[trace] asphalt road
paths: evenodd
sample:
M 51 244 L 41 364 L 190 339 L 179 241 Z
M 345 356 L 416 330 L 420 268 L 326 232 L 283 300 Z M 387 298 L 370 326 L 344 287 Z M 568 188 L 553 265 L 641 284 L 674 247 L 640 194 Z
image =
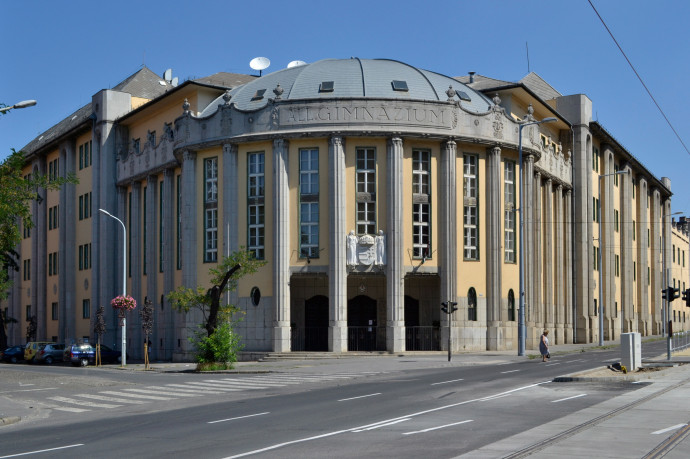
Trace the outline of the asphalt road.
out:
M 620 359 L 619 348 L 554 356 L 551 362 L 523 359 L 473 365 L 436 366 L 429 363 L 442 361 L 440 356 L 388 358 L 368 358 L 328 368 L 305 364 L 280 373 L 231 375 L 138 373 L 81 368 L 8 365 L 0 366 L 0 397 L 8 403 L 21 404 L 37 413 L 24 422 L 0 428 L 0 458 L 9 457 L 178 457 L 215 458 L 252 456 L 257 457 L 453 457 L 544 424 L 637 388 L 644 384 L 624 383 L 550 383 L 557 376 L 596 367 Z M 644 357 L 664 353 L 665 342 L 643 343 Z

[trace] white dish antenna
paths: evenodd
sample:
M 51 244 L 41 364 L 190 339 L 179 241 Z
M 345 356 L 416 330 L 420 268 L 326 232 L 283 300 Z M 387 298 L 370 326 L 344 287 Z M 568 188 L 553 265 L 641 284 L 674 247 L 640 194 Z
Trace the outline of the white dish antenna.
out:
M 174 87 L 178 86 L 179 80 L 179 78 L 174 76 L 171 82 L 172 86 Z
M 172 80 L 172 69 L 166 69 L 164 73 L 163 79 L 168 82 Z
M 306 65 L 306 62 L 301 60 L 293 60 L 295 61 L 291 61 L 287 66 L 287 68 L 291 68 L 299 66 Z
M 261 76 L 263 70 L 269 67 L 270 65 L 270 61 L 268 58 L 264 57 L 257 57 L 253 59 L 249 62 L 250 67 L 254 70 L 258 70 L 260 73 L 259 77 L 260 76 Z

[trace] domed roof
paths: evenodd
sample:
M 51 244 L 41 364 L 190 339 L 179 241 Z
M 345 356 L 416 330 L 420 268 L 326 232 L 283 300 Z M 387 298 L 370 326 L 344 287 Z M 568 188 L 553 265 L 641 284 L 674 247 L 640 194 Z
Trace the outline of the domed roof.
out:
M 447 90 L 451 87 L 456 91 L 453 100 L 459 100 L 463 108 L 474 113 L 486 112 L 494 103 L 485 96 L 454 79 L 434 72 L 419 69 L 395 60 L 350 58 L 352 59 L 326 59 L 312 63 L 284 69 L 264 76 L 231 90 L 232 102 L 239 110 L 254 110 L 262 108 L 268 103 L 268 99 L 276 97 L 273 91 L 279 84 L 283 91 L 281 96 L 283 100 L 362 98 L 444 101 L 448 100 Z M 211 115 L 224 100 L 220 96 L 202 112 L 201 116 Z

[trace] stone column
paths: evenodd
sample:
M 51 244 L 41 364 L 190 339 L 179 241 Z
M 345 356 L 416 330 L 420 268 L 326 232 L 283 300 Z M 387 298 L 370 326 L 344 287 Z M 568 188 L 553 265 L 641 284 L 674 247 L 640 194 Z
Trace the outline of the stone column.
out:
M 339 353 L 348 351 L 347 302 L 346 225 L 346 217 L 345 212 L 346 204 L 345 159 L 344 141 L 342 137 L 335 135 L 330 138 L 329 145 L 328 173 L 329 183 L 329 249 L 330 255 L 328 288 L 329 292 L 329 351 Z
M 224 250 L 223 255 L 227 256 L 239 249 L 238 230 L 238 218 L 239 210 L 237 182 L 238 184 L 238 148 L 236 144 L 224 144 L 222 161 L 223 167 L 222 197 L 223 201 L 223 232 L 222 237 Z
M 574 334 L 575 328 L 573 322 L 575 314 L 573 299 L 573 252 L 572 235 L 573 231 L 572 212 L 572 189 L 566 190 L 564 216 L 565 222 L 565 230 L 564 234 L 565 240 L 564 246 L 565 286 L 565 334 L 566 344 L 570 344 L 575 342 L 575 338 Z
M 487 252 L 486 275 L 487 313 L 487 350 L 499 350 L 504 344 L 503 334 L 501 328 L 501 274 L 503 265 L 502 248 L 502 227 L 503 215 L 501 201 L 501 150 L 498 146 L 487 149 L 486 170 L 486 217 L 487 223 L 486 244 Z
M 291 348 L 290 340 L 291 336 L 290 322 L 290 209 L 288 175 L 288 141 L 284 139 L 275 139 L 273 143 L 273 171 L 274 175 L 273 200 L 273 242 L 274 248 L 273 259 L 273 298 L 275 314 L 273 340 L 273 352 L 289 352 Z
M 174 238 L 175 224 L 175 202 L 174 187 L 175 175 L 173 169 L 166 169 L 163 176 L 162 209 L 161 219 L 163 224 L 163 293 L 166 297 L 175 287 L 175 277 L 176 265 L 175 261 L 176 243 Z M 171 305 L 164 296 L 160 312 L 154 325 L 158 331 L 158 342 L 153 342 L 154 354 L 158 359 L 171 360 L 174 347 L 174 314 Z
M 457 213 L 457 173 L 456 169 L 457 153 L 457 147 L 453 139 L 442 143 L 439 170 L 440 199 L 439 204 L 439 240 L 438 246 L 440 262 L 439 271 L 441 287 L 440 297 L 442 302 L 449 301 L 458 302 L 457 287 L 458 246 L 457 241 L 458 234 Z M 441 349 L 447 350 L 448 336 L 448 314 L 441 313 L 440 317 L 441 321 Z M 455 327 L 451 327 L 452 338 L 457 339 L 457 323 Z M 457 322 L 459 313 L 453 314 Z M 435 306 L 440 308 L 440 304 Z
M 632 210 L 632 195 L 631 168 L 626 166 L 625 170 L 628 174 L 619 176 L 620 194 L 620 243 L 621 293 L 621 309 L 620 313 L 621 333 L 637 331 L 635 312 L 633 306 L 635 302 L 633 289 L 634 283 L 633 265 L 634 255 L 634 243 L 632 237 L 632 228 L 634 216 Z
M 133 297 L 139 304 L 143 304 L 144 299 L 142 291 L 143 275 L 143 241 L 143 234 L 142 232 L 145 228 L 145 219 L 142 223 L 143 215 L 142 202 L 146 197 L 142 190 L 141 182 L 134 182 L 132 185 L 131 209 L 130 220 L 127 228 L 128 244 L 128 255 L 131 268 L 127 270 L 130 277 L 130 285 L 127 293 Z M 127 346 L 131 358 L 140 358 L 139 349 L 140 342 L 133 340 L 139 336 L 135 334 L 139 327 L 136 312 L 127 314 Z
M 534 287 L 533 304 L 532 309 L 534 313 L 535 320 L 535 328 L 539 337 L 539 330 L 543 329 L 546 321 L 543 308 L 542 297 L 543 285 L 542 268 L 542 193 L 541 172 L 537 171 L 534 176 L 534 186 L 533 190 L 534 196 L 534 212 L 533 216 L 534 226 L 534 231 L 533 235 L 534 243 L 534 269 L 533 273 L 534 277 Z M 534 342 L 538 344 L 537 337 Z
M 602 254 L 603 276 L 603 305 L 604 335 L 604 339 L 609 340 L 615 339 L 614 333 L 615 311 L 615 259 L 614 249 L 617 242 L 614 237 L 614 204 L 613 196 L 614 176 L 599 178 L 599 185 L 602 213 L 600 220 L 602 239 L 599 244 Z M 614 163 L 612 149 L 607 145 L 602 145 L 602 152 L 604 167 L 603 174 L 612 174 L 614 170 Z
M 553 281 L 554 295 L 554 306 L 555 336 L 557 345 L 566 343 L 565 332 L 565 289 L 564 274 L 565 270 L 564 261 L 564 237 L 563 186 L 559 183 L 556 188 L 554 207 L 555 207 L 554 218 L 554 237 L 555 249 L 554 258 L 555 276 Z
M 78 289 L 83 292 L 83 286 L 78 286 L 75 279 L 77 262 L 75 262 L 76 232 L 72 230 L 75 226 L 74 216 L 78 214 L 75 208 L 76 201 L 75 192 L 76 186 L 62 186 L 59 192 L 59 283 L 58 291 L 59 297 L 59 315 L 58 342 L 63 343 L 69 342 L 76 337 L 76 297 L 75 293 Z M 72 139 L 63 143 L 60 148 L 59 169 L 61 177 L 65 177 L 68 172 L 75 172 L 76 167 L 76 153 L 75 140 Z M 94 209 L 93 218 L 101 218 L 98 208 Z
M 387 255 L 386 278 L 387 291 L 386 295 L 387 309 L 386 336 L 386 347 L 389 352 L 401 352 L 405 350 L 404 305 L 403 239 L 404 234 L 402 209 L 403 197 L 403 140 L 398 137 L 388 138 L 387 149 L 387 184 L 386 188 L 387 198 Z
M 550 330 L 554 329 L 555 320 L 554 313 L 554 298 L 553 294 L 554 276 L 554 270 L 553 266 L 554 260 L 554 246 L 553 225 L 554 221 L 553 202 L 553 183 L 551 178 L 546 179 L 544 193 L 545 198 L 544 207 L 544 258 L 544 274 L 543 278 L 544 292 L 543 307 L 545 311 L 545 328 Z
M 648 192 L 646 179 L 640 177 L 637 198 L 637 223 L 638 229 L 636 233 L 637 261 L 637 297 L 636 306 L 639 312 L 638 319 L 638 328 L 643 337 L 653 333 L 652 320 L 650 304 L 648 298 L 651 279 L 648 274 L 648 267 L 650 266 L 649 247 L 648 233 L 650 229 L 647 202 Z
M 519 215 L 516 215 L 516 260 L 519 264 L 519 257 L 524 255 L 525 310 L 526 332 L 526 349 L 534 349 L 539 343 L 534 341 L 540 334 L 536 328 L 535 321 L 534 299 L 535 295 L 535 280 L 534 271 L 535 267 L 534 212 L 534 155 L 523 156 L 523 168 L 520 172 L 520 186 L 523 186 L 525 203 L 518 203 L 523 214 L 524 236 L 524 254 L 519 254 Z M 516 307 L 519 307 L 519 290 L 516 297 Z M 519 195 L 519 188 L 517 194 Z
M 150 174 L 147 178 L 147 186 L 144 198 L 146 202 L 146 214 L 143 215 L 144 221 L 144 226 L 143 230 L 147 233 L 146 238 L 147 246 L 143 248 L 146 254 L 146 296 L 151 301 L 154 312 L 154 318 L 159 307 L 158 288 L 158 284 L 157 280 L 159 271 L 159 264 L 157 256 L 158 252 L 159 219 L 158 210 L 158 177 Z M 137 310 L 132 316 L 134 316 L 133 324 L 135 328 L 132 336 L 135 350 L 134 354 L 143 359 L 143 349 L 144 337 L 140 315 Z M 150 338 L 153 344 L 157 338 L 154 327 L 154 334 Z M 143 305 L 144 296 L 140 296 Z
M 203 220 L 197 209 L 197 196 L 203 184 L 198 184 L 196 179 L 197 173 L 197 155 L 195 151 L 186 150 L 182 153 L 181 192 L 181 247 L 182 285 L 194 289 L 197 285 L 197 251 L 202 250 L 197 241 L 197 228 Z M 203 320 L 200 313 L 196 311 L 183 314 L 179 314 L 176 323 L 175 336 L 177 340 L 173 354 L 173 361 L 183 361 L 191 356 L 192 349 L 188 341 L 189 327 L 199 323 Z
M 650 201 L 651 242 L 650 259 L 649 263 L 651 274 L 651 300 L 650 309 L 652 321 L 653 334 L 661 334 L 665 328 L 662 322 L 662 312 L 663 302 L 661 296 L 661 289 L 665 287 L 664 283 L 661 242 L 663 221 L 662 217 L 663 211 L 660 200 L 660 194 L 658 189 L 654 187 Z

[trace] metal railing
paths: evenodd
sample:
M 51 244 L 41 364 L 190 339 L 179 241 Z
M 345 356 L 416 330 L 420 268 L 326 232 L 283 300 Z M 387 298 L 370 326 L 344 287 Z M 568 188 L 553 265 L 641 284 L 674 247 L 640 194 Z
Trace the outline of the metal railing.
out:
M 320 352 L 324 352 L 328 351 L 328 327 L 304 327 L 300 328 L 294 327 L 291 330 L 291 351 L 296 352 L 305 351 Z
M 386 349 L 386 338 L 385 327 L 365 326 L 348 326 L 348 351 L 382 351 Z
M 406 345 L 406 350 L 411 351 L 436 351 L 440 350 L 440 346 L 439 342 L 440 338 L 440 331 L 439 327 L 429 326 L 414 326 L 405 328 Z
M 690 347 L 690 331 L 684 331 L 682 332 L 673 333 L 672 338 L 671 348 L 672 352 L 675 351 L 679 351 Z

